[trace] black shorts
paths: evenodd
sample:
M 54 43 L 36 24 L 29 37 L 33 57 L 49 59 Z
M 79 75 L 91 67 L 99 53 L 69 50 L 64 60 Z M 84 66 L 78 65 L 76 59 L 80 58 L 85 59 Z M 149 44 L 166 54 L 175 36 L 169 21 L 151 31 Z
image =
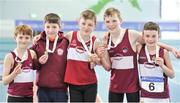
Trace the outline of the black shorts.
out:
M 124 96 L 125 93 L 119 93 L 111 92 L 110 90 L 109 95 L 109 102 L 123 102 Z M 139 91 L 131 93 L 126 93 L 127 101 L 128 102 L 139 102 L 140 100 Z
M 18 97 L 8 96 L 7 101 L 8 102 L 33 102 L 33 97 Z
M 70 102 L 94 102 L 96 101 L 97 91 L 97 84 L 83 85 L 82 86 L 72 85 L 70 83 L 69 87 L 70 95 Z

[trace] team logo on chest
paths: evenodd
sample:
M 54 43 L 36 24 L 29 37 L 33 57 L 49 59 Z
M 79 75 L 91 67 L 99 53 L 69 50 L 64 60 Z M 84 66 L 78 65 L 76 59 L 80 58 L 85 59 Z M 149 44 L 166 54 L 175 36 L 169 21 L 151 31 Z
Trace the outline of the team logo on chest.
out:
M 73 39 L 70 45 L 73 46 L 77 46 L 76 40 L 74 39 Z
M 30 63 L 29 66 L 32 67 L 32 63 Z
M 63 55 L 63 51 L 64 53 L 63 49 L 59 48 L 57 50 L 57 54 L 59 55 Z
M 128 52 L 128 48 L 127 47 L 123 47 L 122 50 L 123 53 L 127 53 Z

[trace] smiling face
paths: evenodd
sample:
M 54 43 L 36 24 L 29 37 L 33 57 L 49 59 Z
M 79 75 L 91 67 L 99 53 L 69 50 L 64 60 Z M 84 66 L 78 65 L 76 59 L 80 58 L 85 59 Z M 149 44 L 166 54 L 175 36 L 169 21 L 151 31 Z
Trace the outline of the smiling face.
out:
M 159 36 L 158 31 L 154 30 L 144 30 L 143 33 L 143 38 L 145 42 L 146 45 L 149 46 L 156 46 L 157 43 L 159 39 Z
M 14 37 L 17 43 L 17 47 L 24 49 L 27 49 L 32 40 L 33 32 L 32 28 L 30 26 L 26 25 L 20 25 L 18 26 L 17 26 L 14 33 Z
M 95 28 L 95 24 L 94 20 L 90 19 L 85 19 L 81 17 L 79 21 L 79 25 L 80 31 L 82 34 L 88 35 L 92 32 L 93 32 Z
M 52 23 L 46 22 L 44 25 L 44 30 L 46 33 L 46 35 L 51 36 L 56 36 L 58 33 L 60 29 L 60 26 L 56 23 Z
M 20 34 L 19 32 L 15 38 L 15 39 L 17 43 L 17 47 L 24 49 L 28 48 L 28 47 L 32 40 L 32 37 L 29 35 L 25 34 L 21 32 Z
M 119 10 L 115 8 L 110 8 L 106 9 L 106 10 L 104 14 L 104 19 L 105 25 L 110 33 L 113 33 L 118 31 L 119 30 L 122 23 L 122 21 L 121 14 Z
M 80 32 L 80 33 L 84 35 L 88 35 L 92 32 L 93 32 L 96 26 L 96 17 L 95 12 L 94 12 L 90 10 L 87 10 L 83 11 L 80 15 L 80 17 L 78 21 Z
M 47 14 L 44 18 L 44 30 L 46 34 L 49 38 L 49 39 L 53 40 L 60 30 L 61 28 L 61 19 L 57 14 L 53 13 L 51 13 Z
M 105 25 L 110 33 L 117 32 L 115 31 L 119 30 L 121 24 L 121 20 L 119 18 L 115 13 L 114 15 L 108 16 L 107 15 L 104 19 Z
M 148 22 L 146 23 L 145 24 L 143 30 L 143 38 L 147 46 L 155 46 L 158 41 L 160 37 L 160 28 L 158 24 L 154 22 Z

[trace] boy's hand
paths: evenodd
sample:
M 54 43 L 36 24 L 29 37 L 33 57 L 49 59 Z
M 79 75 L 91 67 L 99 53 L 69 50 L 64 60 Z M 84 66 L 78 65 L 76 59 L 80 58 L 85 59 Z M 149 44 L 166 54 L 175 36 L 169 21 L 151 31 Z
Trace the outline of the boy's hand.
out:
M 91 54 L 90 59 L 92 62 L 98 62 L 100 59 L 97 54 Z
M 33 44 L 37 44 L 36 43 L 40 38 L 41 36 L 40 35 L 36 35 L 33 39 Z
M 42 55 L 39 59 L 39 63 L 44 64 L 46 63 L 48 59 L 48 55 L 44 55 L 46 54 Z
M 101 56 L 102 58 L 104 54 L 106 50 L 107 50 L 105 46 L 98 46 L 96 50 L 97 55 L 101 58 Z
M 95 62 L 90 62 L 90 68 L 93 69 L 95 69 L 93 68 L 97 65 L 96 64 Z
M 18 63 L 18 64 L 14 69 L 13 73 L 18 74 L 20 74 L 22 71 L 21 66 L 22 68 L 22 64 L 20 63 Z
M 180 51 L 178 51 L 175 47 L 174 49 L 173 47 L 172 52 L 176 58 L 180 58 Z
M 156 65 L 157 63 L 161 68 L 164 64 L 164 60 L 162 58 L 158 57 L 157 57 L 155 61 L 156 61 Z
M 177 58 L 179 58 L 180 60 L 180 51 L 178 51 L 177 54 Z

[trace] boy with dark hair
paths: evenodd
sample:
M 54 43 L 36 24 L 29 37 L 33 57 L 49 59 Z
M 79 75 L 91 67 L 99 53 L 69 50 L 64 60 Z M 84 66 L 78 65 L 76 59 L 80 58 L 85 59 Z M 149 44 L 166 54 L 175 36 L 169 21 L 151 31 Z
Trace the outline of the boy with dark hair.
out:
M 68 41 L 63 35 L 63 32 L 59 31 L 61 30 L 61 21 L 60 17 L 56 14 L 52 13 L 50 13 L 46 15 L 44 19 L 44 30 L 40 35 L 40 39 L 33 45 L 32 49 L 36 52 L 38 60 L 39 60 L 39 68 L 37 71 L 37 81 L 38 91 L 37 89 L 38 101 L 41 102 L 67 102 L 68 98 L 67 93 L 67 86 L 64 82 L 64 76 L 66 68 L 67 57 L 67 53 Z

